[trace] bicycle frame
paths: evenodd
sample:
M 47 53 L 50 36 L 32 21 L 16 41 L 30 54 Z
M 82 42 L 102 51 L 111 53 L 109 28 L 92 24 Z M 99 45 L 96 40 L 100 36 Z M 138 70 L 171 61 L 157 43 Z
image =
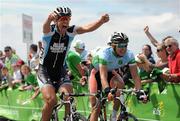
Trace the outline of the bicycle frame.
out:
M 96 103 L 95 107 L 98 108 L 99 116 L 98 116 L 100 119 L 100 121 L 107 121 L 106 105 L 107 97 L 103 97 L 101 92 L 99 92 L 96 94 L 91 95 L 96 97 Z M 89 117 L 90 119 L 90 116 Z
M 120 107 L 121 105 L 120 110 L 120 111 L 117 121 L 128 120 L 130 118 L 134 120 L 134 121 L 138 121 L 136 117 L 132 114 L 128 112 L 127 113 L 126 107 L 126 103 L 125 105 L 126 100 L 124 98 L 124 94 L 129 94 L 127 95 L 132 94 L 134 93 L 132 92 L 137 92 L 133 89 L 128 89 L 130 90 L 124 89 L 117 89 L 118 92 L 119 90 L 121 95 L 117 97 L 116 96 L 114 97 L 120 101 Z
M 76 107 L 72 104 L 74 104 L 74 98 L 72 97 L 87 96 L 94 96 L 94 94 L 87 94 L 83 93 L 79 94 L 71 93 L 63 93 L 59 96 L 60 98 L 60 100 L 58 104 L 54 107 L 53 112 L 54 110 L 56 115 L 58 111 L 61 107 L 62 108 L 63 105 L 68 104 L 70 105 L 70 115 L 66 118 L 68 118 L 68 121 L 73 121 L 74 119 L 73 115 L 74 117 L 77 113 L 77 115 L 80 113 L 76 112 Z M 69 96 L 69 100 L 65 101 L 64 98 L 64 96 Z M 83 117 L 81 116 L 83 115 L 78 115 L 85 120 L 85 121 L 87 120 Z M 52 120 L 54 121 L 58 121 L 58 118 L 59 117 L 54 118 L 57 119 L 57 120 Z

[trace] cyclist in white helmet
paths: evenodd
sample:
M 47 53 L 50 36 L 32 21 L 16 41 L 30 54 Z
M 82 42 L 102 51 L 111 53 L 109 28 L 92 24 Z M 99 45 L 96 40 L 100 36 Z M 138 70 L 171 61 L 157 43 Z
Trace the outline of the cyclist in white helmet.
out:
M 119 33 L 115 32 L 111 37 L 111 42 L 107 43 L 111 46 L 110 47 L 104 48 L 99 49 L 93 56 L 92 63 L 93 68 L 91 71 L 89 79 L 89 85 L 90 93 L 97 93 L 97 90 L 101 90 L 103 91 L 105 95 L 109 97 L 110 88 L 124 88 L 124 82 L 120 75 L 115 70 L 126 65 L 129 65 L 130 70 L 133 80 L 135 80 L 135 89 L 139 90 L 141 87 L 141 81 L 138 75 L 137 71 L 137 67 L 133 53 L 129 50 L 127 49 L 128 43 L 129 41 L 127 36 L 123 33 Z M 91 114 L 90 121 L 98 121 L 98 117 L 99 113 L 98 110 L 98 106 L 96 105 L 96 101 L 95 97 L 91 96 L 90 99 L 91 104 L 92 108 Z M 116 115 L 120 105 L 119 101 L 115 99 L 114 102 L 113 110 L 111 119 L 112 121 L 116 121 Z
M 72 92 L 72 86 L 66 73 L 65 67 L 64 67 L 66 55 L 70 47 L 71 43 L 73 39 L 76 34 L 81 34 L 93 31 L 95 30 L 105 23 L 109 21 L 109 17 L 108 14 L 102 15 L 101 18 L 89 24 L 82 26 L 76 26 L 74 25 L 70 26 L 71 14 L 71 10 L 67 7 L 57 7 L 53 12 L 49 14 L 43 25 L 43 36 L 42 47 L 40 51 L 40 61 L 38 73 L 38 82 L 41 89 L 43 99 L 45 103 L 44 104 L 42 112 L 42 121 L 49 121 L 51 116 L 52 111 L 54 106 L 57 102 L 56 92 L 60 91 L 67 92 Z M 69 108 L 67 104 L 65 107 L 65 116 L 69 114 Z M 53 21 L 56 24 L 52 25 Z

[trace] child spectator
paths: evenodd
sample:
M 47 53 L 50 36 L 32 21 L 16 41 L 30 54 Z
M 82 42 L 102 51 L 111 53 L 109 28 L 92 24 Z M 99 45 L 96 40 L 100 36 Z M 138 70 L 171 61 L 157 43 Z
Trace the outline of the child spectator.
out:
M 24 80 L 24 85 L 19 88 L 21 91 L 26 90 L 35 90 L 37 87 L 37 79 L 35 74 L 31 73 L 31 70 L 29 66 L 25 65 L 24 64 L 21 68 L 21 72 L 24 77 L 23 82 Z
M 9 90 L 12 90 L 12 82 L 13 78 L 9 75 L 9 72 L 7 67 L 2 67 L 1 71 L 2 75 L 1 77 L 0 88 L 3 89 L 7 87 L 9 87 L 8 91 Z

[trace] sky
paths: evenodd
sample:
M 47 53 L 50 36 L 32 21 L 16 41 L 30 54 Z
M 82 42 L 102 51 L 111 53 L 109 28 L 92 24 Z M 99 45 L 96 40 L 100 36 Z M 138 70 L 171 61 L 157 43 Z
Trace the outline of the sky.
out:
M 134 54 L 141 52 L 141 49 L 144 44 L 148 44 L 152 45 L 146 36 L 143 30 L 146 25 L 150 26 L 149 27 L 150 31 L 157 40 L 160 41 L 165 37 L 169 35 L 174 36 L 180 43 L 180 33 L 178 32 L 180 29 L 180 0 L 0 0 L 0 50 L 4 50 L 5 46 L 9 45 L 15 49 L 17 53 L 22 59 L 26 59 L 27 53 L 27 47 L 26 43 L 23 43 L 22 36 L 22 14 L 30 15 L 33 19 L 33 43 L 38 44 L 36 43 L 42 39 L 42 26 L 48 15 L 51 12 L 58 6 L 67 6 L 72 9 L 72 14 L 71 25 L 82 26 L 100 19 L 101 15 L 108 13 L 110 17 L 110 21 L 102 26 L 96 31 L 76 36 L 74 40 L 79 39 L 85 42 L 87 50 L 91 50 L 99 46 L 106 46 L 108 41 L 109 36 L 116 31 L 125 33 L 129 38 L 129 43 L 128 48 L 134 52 Z M 157 55 L 154 53 L 155 59 Z M 152 47 L 154 52 L 156 50 Z

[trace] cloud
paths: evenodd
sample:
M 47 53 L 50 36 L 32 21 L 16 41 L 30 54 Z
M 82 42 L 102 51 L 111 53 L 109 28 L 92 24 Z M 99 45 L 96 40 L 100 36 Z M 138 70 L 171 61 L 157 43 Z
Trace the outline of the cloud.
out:
M 48 15 L 48 13 L 61 3 L 63 3 L 72 7 L 73 13 L 71 24 L 84 25 L 90 22 L 92 22 L 100 18 L 103 13 L 108 12 L 110 15 L 110 21 L 102 26 L 97 30 L 93 32 L 75 37 L 75 39 L 82 39 L 86 44 L 88 49 L 92 49 L 98 46 L 102 46 L 106 45 L 109 36 L 115 31 L 123 32 L 127 34 L 130 38 L 130 42 L 129 47 L 136 53 L 141 50 L 142 45 L 146 43 L 150 43 L 144 33 L 143 29 L 147 24 L 150 28 L 150 30 L 155 37 L 159 40 L 163 38 L 168 35 L 172 35 L 176 38 L 180 40 L 178 30 L 180 18 L 178 10 L 180 8 L 178 4 L 179 2 L 176 0 L 173 2 L 170 0 L 166 0 L 166 2 L 162 2 L 155 0 L 137 0 L 134 2 L 131 0 L 111 0 L 113 1 L 105 0 L 104 2 L 100 1 L 95 4 L 93 0 L 91 1 L 78 0 L 78 3 L 72 2 L 74 0 L 69 0 L 68 2 L 56 0 L 50 3 L 45 1 L 28 2 L 18 2 L 6 1 L 1 3 L 2 7 L 2 14 L 0 14 L 0 45 L 1 43 L 0 49 L 7 45 L 10 45 L 17 49 L 17 53 L 19 53 L 22 57 L 26 57 L 26 52 L 21 50 L 26 50 L 26 45 L 22 41 L 22 13 L 26 13 L 33 16 L 33 27 L 34 41 L 35 43 L 41 39 L 42 33 L 42 25 Z M 84 1 L 82 5 L 81 1 Z

